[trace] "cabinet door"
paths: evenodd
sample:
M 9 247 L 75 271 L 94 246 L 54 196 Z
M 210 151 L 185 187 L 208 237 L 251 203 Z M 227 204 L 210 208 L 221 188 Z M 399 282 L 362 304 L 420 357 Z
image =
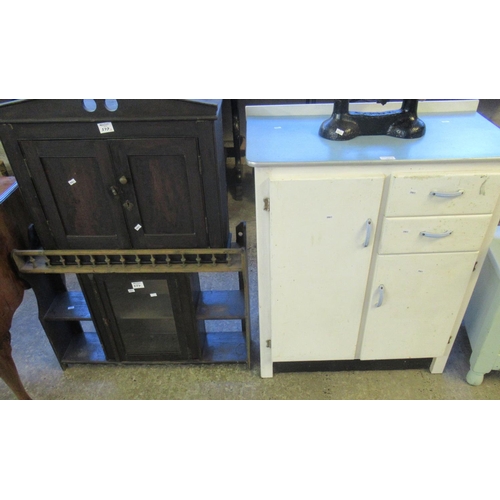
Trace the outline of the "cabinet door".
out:
M 373 242 L 383 189 L 384 177 L 353 177 L 316 180 L 272 181 L 270 188 L 271 286 L 272 361 L 293 361 L 354 359 L 356 348 L 373 246 Z
M 128 248 L 130 244 L 122 208 L 116 192 L 112 187 L 115 182 L 112 172 L 110 155 L 106 145 L 103 141 L 67 140 L 63 141 L 22 141 L 21 146 L 31 175 L 51 231 L 59 248 L 64 249 L 91 249 Z
M 116 184 L 119 188 L 131 238 L 134 248 L 168 248 L 201 247 L 208 246 L 201 176 L 198 159 L 198 147 L 196 138 L 165 138 L 165 139 L 109 141 L 116 170 Z
M 443 355 L 448 342 L 462 302 L 472 274 L 478 253 L 442 253 L 440 254 L 383 255 L 377 257 L 373 285 L 369 299 L 369 307 L 362 341 L 361 360 L 385 359 L 432 358 Z
M 109 321 L 109 327 L 114 337 L 121 361 L 162 361 L 196 359 L 200 357 L 202 347 L 198 336 L 194 311 L 192 289 L 189 275 L 166 274 L 111 274 L 109 275 L 96 275 L 92 278 L 97 282 L 100 293 Z

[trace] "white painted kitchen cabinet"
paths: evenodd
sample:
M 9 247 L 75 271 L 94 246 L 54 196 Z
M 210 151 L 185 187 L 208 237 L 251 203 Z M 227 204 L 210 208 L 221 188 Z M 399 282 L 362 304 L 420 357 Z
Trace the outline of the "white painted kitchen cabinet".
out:
M 321 138 L 318 133 L 321 124 L 331 113 L 331 105 L 247 107 L 247 162 L 255 168 L 261 365 L 261 377 L 272 377 L 274 362 L 432 358 L 431 372 L 440 374 L 444 369 L 488 248 L 500 218 L 500 130 L 477 113 L 477 101 L 422 102 L 419 114 L 426 124 L 427 134 L 420 139 L 404 140 L 381 136 L 361 137 L 345 142 L 334 142 Z M 381 110 L 377 104 L 368 111 Z

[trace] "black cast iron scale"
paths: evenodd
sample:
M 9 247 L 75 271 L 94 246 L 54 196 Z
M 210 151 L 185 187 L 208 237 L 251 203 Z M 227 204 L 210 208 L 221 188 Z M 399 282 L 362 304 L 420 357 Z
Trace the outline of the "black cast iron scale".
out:
M 403 99 L 401 109 L 384 112 L 349 112 L 349 103 L 360 100 L 339 99 L 334 101 L 333 115 L 321 125 L 319 135 L 326 139 L 334 141 L 346 141 L 362 135 L 386 135 L 403 139 L 414 139 L 422 137 L 425 133 L 425 123 L 417 116 L 418 100 L 414 99 Z M 385 104 L 390 100 L 377 100 L 378 103 Z

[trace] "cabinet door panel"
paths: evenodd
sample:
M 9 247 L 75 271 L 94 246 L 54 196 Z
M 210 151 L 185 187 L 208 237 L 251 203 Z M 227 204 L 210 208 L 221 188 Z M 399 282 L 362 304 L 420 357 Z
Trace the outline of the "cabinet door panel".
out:
M 384 181 L 384 176 L 297 181 L 271 181 L 270 194 L 271 271 L 272 361 L 293 361 L 354 359 L 368 274 L 373 248 L 373 237 L 365 248 L 368 231 L 375 232 Z M 373 221 L 370 229 L 367 225 L 368 218 Z
M 115 274 L 113 275 L 96 275 L 94 278 L 98 285 L 109 319 L 109 327 L 113 333 L 121 359 L 125 361 L 161 361 L 194 359 L 200 356 L 200 348 L 194 313 L 193 299 L 189 276 L 173 274 L 160 275 L 150 274 Z
M 196 138 L 168 138 L 166 139 L 110 141 L 110 146 L 115 160 L 116 176 L 132 241 L 135 248 L 174 248 L 207 246 L 207 239 L 201 177 L 198 162 L 198 148 Z
M 472 275 L 478 253 L 443 253 L 441 254 L 391 255 L 378 256 L 375 268 L 374 278 L 362 343 L 361 356 L 362 360 L 421 358 L 433 358 L 443 355 L 448 342 L 461 304 Z M 384 288 L 382 295 L 379 288 L 382 284 Z
M 86 249 L 125 248 L 130 246 L 127 230 L 120 202 L 111 190 L 114 180 L 112 174 L 111 161 L 106 143 L 97 141 L 22 141 L 21 145 L 51 230 L 59 248 L 66 249 Z

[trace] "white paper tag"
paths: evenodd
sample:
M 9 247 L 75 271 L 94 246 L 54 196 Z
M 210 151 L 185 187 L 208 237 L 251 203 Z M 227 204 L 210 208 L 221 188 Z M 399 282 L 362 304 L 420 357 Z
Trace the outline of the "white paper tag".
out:
M 342 136 L 343 136 L 345 132 L 342 130 L 338 128 L 336 130 L 336 134 Z
M 70 310 L 74 310 L 75 308 L 75 306 L 70 306 L 66 309 Z
M 383 160 L 394 160 L 397 159 L 393 156 L 381 156 L 380 159 Z
M 150 297 L 157 297 L 157 293 L 152 293 L 151 292 Z
M 97 124 L 100 132 L 101 134 L 110 133 L 114 132 L 113 124 L 110 122 L 106 122 L 104 123 L 99 123 Z
M 139 224 L 138 224 L 133 228 L 137 231 L 138 231 L 143 227 Z
M 133 289 L 135 290 L 137 289 L 141 289 L 145 288 L 144 283 L 142 282 L 132 282 L 131 284 Z
M 135 293 L 135 289 L 128 289 L 128 293 Z
M 73 178 L 72 179 L 68 181 L 69 186 L 70 185 L 72 185 L 76 184 L 77 181 Z

